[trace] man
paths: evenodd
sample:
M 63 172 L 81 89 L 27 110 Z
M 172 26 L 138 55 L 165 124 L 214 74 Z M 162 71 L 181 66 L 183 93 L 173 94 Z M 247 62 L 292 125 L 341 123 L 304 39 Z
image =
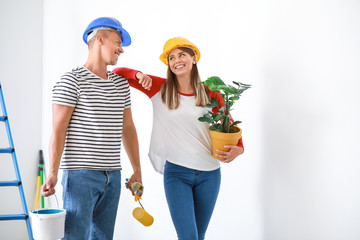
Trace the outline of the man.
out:
M 87 62 L 82 66 L 75 68 L 70 72 L 64 74 L 54 87 L 52 104 L 53 118 L 53 130 L 49 145 L 50 169 L 48 176 L 42 188 L 43 195 L 47 197 L 55 193 L 55 187 L 59 168 L 63 170 L 62 182 L 64 207 L 67 212 L 65 222 L 65 239 L 112 239 L 120 193 L 121 169 L 120 156 L 121 142 L 122 140 L 134 172 L 128 182 L 127 187 L 131 190 L 130 186 L 134 182 L 142 182 L 139 155 L 137 134 L 132 118 L 129 86 L 126 79 L 107 70 L 107 66 L 116 64 L 119 56 L 124 52 L 122 47 L 131 45 L 131 37 L 119 21 L 113 18 L 103 17 L 91 22 L 84 32 L 83 39 L 88 46 L 89 52 Z M 146 89 L 151 86 L 151 81 L 143 84 Z

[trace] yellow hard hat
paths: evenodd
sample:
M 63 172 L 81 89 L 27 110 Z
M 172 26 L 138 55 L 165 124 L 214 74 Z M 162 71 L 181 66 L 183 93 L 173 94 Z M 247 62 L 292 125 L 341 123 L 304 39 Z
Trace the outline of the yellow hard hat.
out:
M 168 64 L 168 54 L 174 49 L 180 47 L 187 47 L 193 49 L 196 55 L 196 62 L 198 62 L 200 58 L 200 52 L 198 48 L 192 43 L 188 40 L 184 38 L 180 37 L 176 37 L 168 40 L 165 44 L 163 48 L 163 52 L 160 56 L 160 60 L 166 64 L 167 66 Z

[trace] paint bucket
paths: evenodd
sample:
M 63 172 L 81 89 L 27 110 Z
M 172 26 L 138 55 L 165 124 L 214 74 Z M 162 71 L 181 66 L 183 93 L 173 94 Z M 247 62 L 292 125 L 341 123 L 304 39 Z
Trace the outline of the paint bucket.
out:
M 153 217 L 142 208 L 140 207 L 138 207 L 133 210 L 133 215 L 135 219 L 136 219 L 145 226 L 151 226 L 154 220 Z
M 64 209 L 38 209 L 30 212 L 30 218 L 31 220 L 34 239 L 39 240 L 52 240 L 59 239 L 64 237 L 65 224 L 65 220 L 66 210 Z

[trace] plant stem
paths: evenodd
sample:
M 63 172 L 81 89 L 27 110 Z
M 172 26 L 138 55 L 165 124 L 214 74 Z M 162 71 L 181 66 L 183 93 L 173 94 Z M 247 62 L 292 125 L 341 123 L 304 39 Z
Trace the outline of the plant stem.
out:
M 225 102 L 226 106 L 225 111 L 225 118 L 223 122 L 224 129 L 223 127 L 224 132 L 229 133 L 230 128 L 229 127 L 229 123 L 230 119 L 229 114 L 230 105 L 229 102 L 229 98 L 228 93 L 225 93 Z

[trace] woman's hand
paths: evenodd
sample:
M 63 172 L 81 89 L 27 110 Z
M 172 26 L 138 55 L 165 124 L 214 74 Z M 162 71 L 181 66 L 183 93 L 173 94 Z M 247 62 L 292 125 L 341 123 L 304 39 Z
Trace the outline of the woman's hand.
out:
M 227 152 L 219 150 L 220 149 L 215 150 L 220 154 L 216 154 L 217 157 L 223 158 L 223 160 L 219 160 L 225 163 L 228 163 L 232 161 L 237 157 L 242 154 L 243 154 L 244 150 L 243 148 L 235 145 L 228 145 L 223 147 L 228 148 L 230 148 L 230 151 Z
M 137 72 L 136 74 L 136 78 L 139 80 L 139 84 L 141 84 L 143 88 L 148 89 L 146 90 L 150 90 L 150 89 L 152 85 L 152 79 L 148 76 L 144 74 L 141 72 Z

